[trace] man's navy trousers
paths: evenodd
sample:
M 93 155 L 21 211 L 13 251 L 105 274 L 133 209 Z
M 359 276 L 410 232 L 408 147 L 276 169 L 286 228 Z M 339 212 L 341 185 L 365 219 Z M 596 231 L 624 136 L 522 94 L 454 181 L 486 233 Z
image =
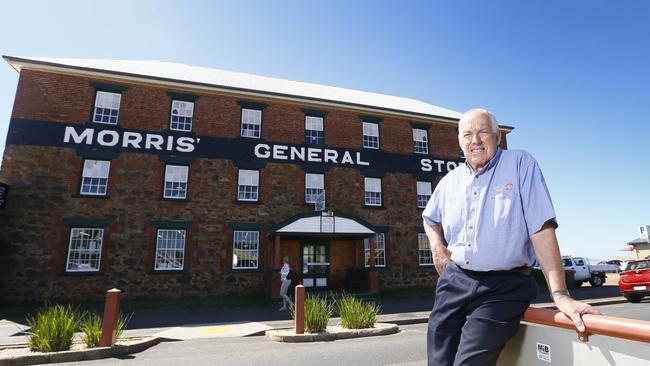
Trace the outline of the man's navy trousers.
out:
M 502 347 L 516 332 L 526 309 L 537 294 L 537 285 L 532 276 L 514 271 L 488 272 L 479 272 L 464 270 L 451 261 L 438 279 L 433 310 L 429 318 L 427 340 L 428 366 L 457 365 L 495 365 Z

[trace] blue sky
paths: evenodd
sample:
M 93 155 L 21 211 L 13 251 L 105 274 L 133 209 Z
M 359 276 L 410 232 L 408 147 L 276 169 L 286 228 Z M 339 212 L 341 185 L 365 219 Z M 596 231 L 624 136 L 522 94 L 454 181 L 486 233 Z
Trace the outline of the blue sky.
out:
M 563 253 L 603 259 L 627 254 L 618 250 L 638 236 L 637 225 L 649 224 L 650 148 L 648 129 L 650 113 L 650 2 L 640 0 L 618 1 L 375 1 L 109 1 L 22 1 L 4 2 L 0 19 L 0 51 L 3 55 L 109 59 L 155 59 L 310 82 L 413 98 L 458 111 L 482 106 L 493 111 L 501 123 L 516 127 L 508 137 L 509 148 L 529 150 L 538 159 L 553 197 L 560 225 L 558 235 Z M 0 67 L 0 139 L 3 151 L 18 74 L 5 62 Z

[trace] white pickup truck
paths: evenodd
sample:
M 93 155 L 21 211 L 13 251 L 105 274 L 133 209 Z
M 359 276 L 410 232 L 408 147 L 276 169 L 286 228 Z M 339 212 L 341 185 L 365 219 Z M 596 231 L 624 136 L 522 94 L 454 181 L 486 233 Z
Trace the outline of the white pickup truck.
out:
M 606 273 L 618 273 L 619 267 L 613 264 L 589 264 L 589 261 L 583 257 L 577 257 L 563 256 L 562 258 L 565 270 L 575 270 L 575 284 L 576 288 L 581 286 L 584 282 L 589 281 L 590 285 L 594 287 L 599 287 L 603 285 L 606 279 Z

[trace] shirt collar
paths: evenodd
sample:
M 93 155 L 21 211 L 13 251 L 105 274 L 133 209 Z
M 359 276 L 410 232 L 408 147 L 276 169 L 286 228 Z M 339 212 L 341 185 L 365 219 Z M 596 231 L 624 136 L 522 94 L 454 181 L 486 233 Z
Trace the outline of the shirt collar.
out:
M 497 147 L 497 151 L 493 157 L 484 168 L 477 173 L 467 160 L 465 162 L 466 167 L 467 167 L 470 174 L 478 176 L 493 168 L 497 163 L 500 158 L 500 157 L 502 150 L 500 147 Z

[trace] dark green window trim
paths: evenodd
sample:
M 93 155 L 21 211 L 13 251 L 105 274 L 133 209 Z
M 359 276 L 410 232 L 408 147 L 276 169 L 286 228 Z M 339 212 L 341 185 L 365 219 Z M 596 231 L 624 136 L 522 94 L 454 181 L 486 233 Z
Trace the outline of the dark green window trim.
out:
M 190 229 L 192 225 L 192 221 L 190 220 L 182 221 L 184 220 L 151 220 L 151 225 L 158 229 Z
M 326 111 L 310 109 L 304 109 L 304 108 L 300 110 L 307 116 L 318 117 L 324 118 L 327 116 L 328 112 Z
M 81 228 L 85 227 L 92 228 L 103 228 L 111 226 L 111 219 L 88 219 L 76 217 L 71 217 L 69 218 L 63 218 L 63 221 L 66 226 L 73 227 Z
M 76 153 L 77 156 L 85 159 L 100 160 L 111 160 L 115 159 L 119 156 L 120 152 L 118 151 L 94 150 L 85 149 L 77 148 Z
M 300 164 L 302 169 L 305 173 L 324 174 L 329 170 L 329 167 L 324 165 L 320 165 L 308 164 L 304 163 Z
M 365 168 L 359 168 L 360 173 L 365 177 L 374 178 L 382 178 L 386 176 L 386 172 L 384 171 L 371 169 Z
M 166 94 L 174 100 L 190 102 L 196 102 L 200 97 L 196 95 L 183 93 L 169 92 Z
M 421 129 L 428 130 L 432 127 L 432 126 L 428 124 L 413 122 L 411 122 L 412 129 L 413 128 Z
M 195 162 L 196 158 L 194 157 L 185 157 L 173 155 L 159 155 L 158 157 L 160 161 L 166 164 L 177 165 L 183 165 L 188 166 Z
M 95 88 L 98 90 L 116 93 L 121 93 L 127 90 L 129 88 L 128 87 L 120 85 L 101 82 L 95 81 L 91 81 L 90 84 Z
M 268 105 L 263 103 L 244 101 L 238 101 L 237 104 L 243 108 L 247 109 L 262 110 L 268 107 Z
M 416 227 L 416 231 L 419 235 L 421 233 L 425 234 L 426 233 L 423 226 L 418 226 Z
M 258 223 L 249 223 L 235 222 L 231 222 L 227 224 L 228 228 L 232 230 L 243 231 L 260 231 L 264 228 L 264 224 Z
M 378 124 L 383 121 L 383 118 L 374 116 L 365 115 L 361 115 L 360 118 L 363 122 L 375 123 Z
M 375 226 L 375 229 L 377 233 L 383 233 L 385 234 L 389 232 L 389 225 L 378 225 L 380 226 Z

